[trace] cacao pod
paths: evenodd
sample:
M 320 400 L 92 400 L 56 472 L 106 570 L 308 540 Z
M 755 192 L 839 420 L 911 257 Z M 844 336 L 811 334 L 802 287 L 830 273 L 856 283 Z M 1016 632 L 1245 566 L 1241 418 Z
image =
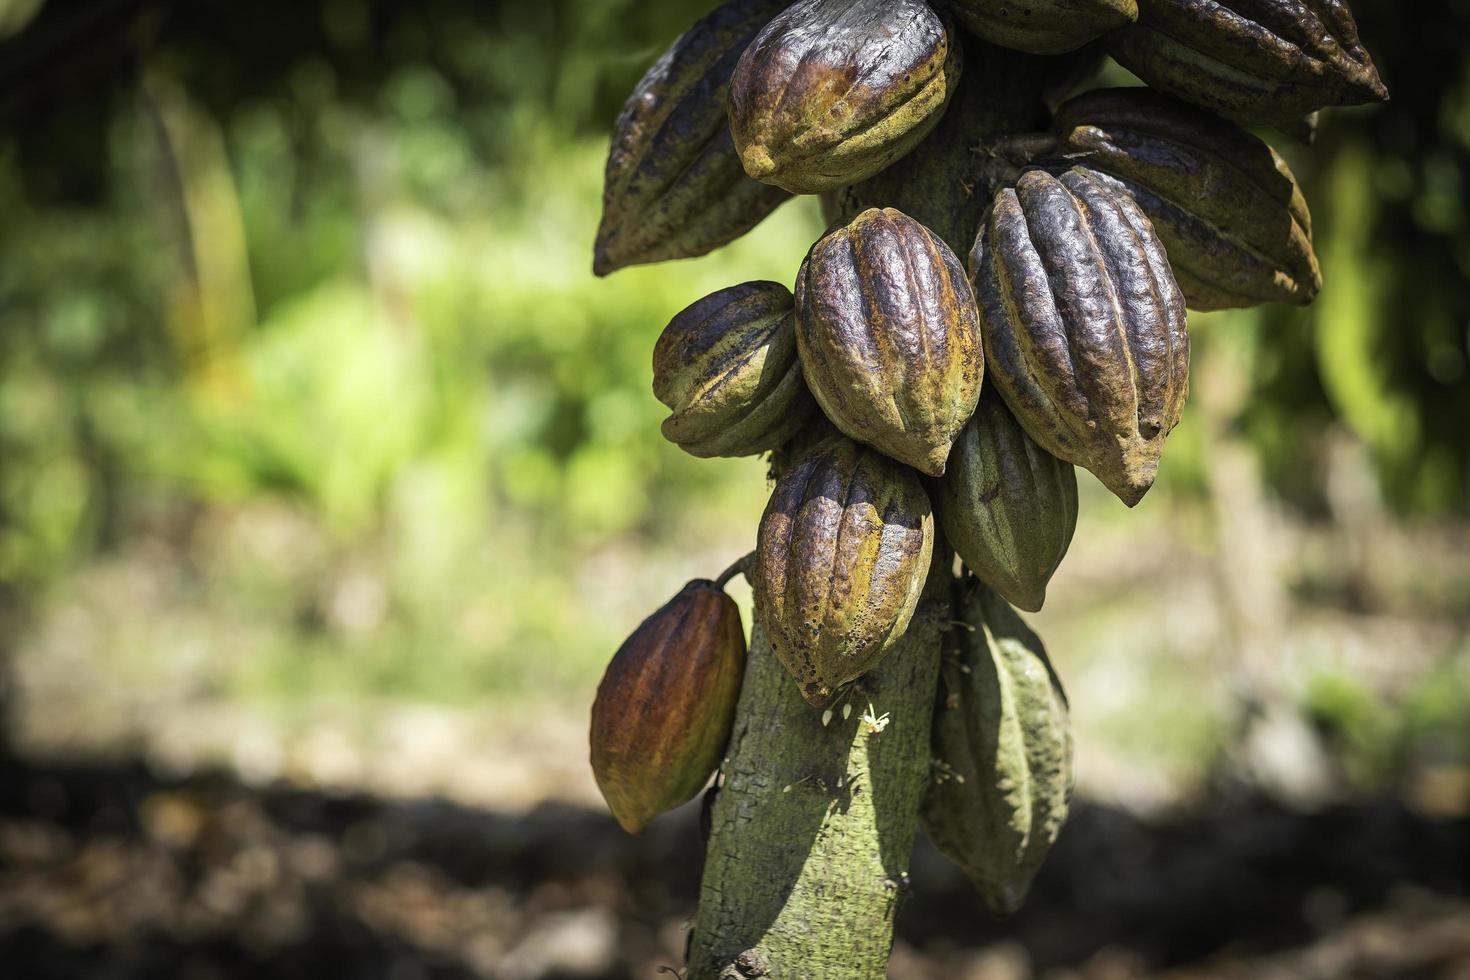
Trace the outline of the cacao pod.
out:
M 795 461 L 776 486 L 760 523 L 753 586 L 757 616 L 780 660 L 797 680 L 804 698 L 817 707 L 829 702 L 838 687 L 868 672 L 908 627 L 928 573 L 934 542 L 933 520 L 928 498 L 914 471 L 841 436 L 821 442 Z
M 1108 57 L 1105 45 L 1100 39 L 1065 55 L 1047 60 L 1043 95 L 1047 106 L 1054 112 L 1056 107 L 1078 92 L 1091 87 L 1108 63 Z
M 907 214 L 941 237 L 959 255 L 967 254 L 992 195 L 984 145 L 992 136 L 1032 131 L 1048 117 L 1041 96 L 1048 65 L 1041 60 L 962 35 L 965 67 L 952 100 L 939 122 L 916 149 L 866 181 L 822 194 L 823 213 L 829 227 L 847 224 L 861 212 L 874 207 L 893 207 Z
M 950 8 L 961 25 L 967 30 L 992 43 L 1036 55 L 1052 55 L 1070 52 L 1111 31 L 1133 22 L 1138 16 L 1138 0 L 950 0 Z
M 1012 604 L 1029 611 L 1040 610 L 1045 600 L 1046 586 L 1069 547 L 1077 519 L 1077 485 L 1073 467 L 1039 448 L 1021 427 L 994 389 L 983 392 L 977 411 L 957 439 L 944 478 L 940 480 L 933 501 L 942 534 L 972 572 Z
M 984 366 L 975 301 L 961 263 L 949 247 L 919 223 L 894 209 L 871 209 L 814 243 L 797 276 L 797 346 L 808 385 L 831 421 L 845 434 L 932 475 L 943 474 L 951 443 L 974 410 L 982 381 Z
M 1345 0 L 1139 0 L 1139 21 L 1108 36 L 1108 48 L 1115 59 L 1154 88 L 1230 117 L 1262 122 L 1299 124 L 1299 117 L 1326 106 L 1353 105 L 1386 100 L 1388 94 L 1368 53 L 1360 43 L 1355 21 Z
M 816 408 L 803 380 L 796 348 L 794 305 L 791 292 L 779 283 L 760 281 L 740 284 L 711 294 L 683 310 L 668 324 L 655 345 L 653 360 L 655 396 L 672 411 L 661 427 L 665 437 L 696 457 L 745 456 L 773 450 L 785 444 Z
M 768 23 L 745 51 L 735 69 L 729 93 L 730 130 L 748 175 L 797 193 L 814 193 L 859 181 L 879 171 L 912 149 L 938 120 L 960 74 L 962 54 L 949 25 L 922 0 L 800 0 Z
M 1072 742 L 1066 700 L 1040 640 L 1003 600 L 971 577 L 957 588 L 955 627 L 947 637 L 947 657 L 934 717 L 931 748 L 936 767 L 923 801 L 920 818 L 932 842 L 966 872 L 994 911 L 1004 914 L 1018 910 L 1033 878 L 1065 822 L 1074 780 Z
M 766 22 L 785 5 L 783 0 L 730 0 L 688 29 L 642 78 L 617 119 L 606 168 L 602 217 L 595 244 L 594 272 L 603 276 L 626 266 L 702 255 L 745 234 L 790 196 L 782 189 L 750 179 L 744 172 L 729 132 L 726 105 L 730 76 L 744 48 Z
M 988 220 L 969 257 L 991 378 L 1028 435 L 1052 455 L 1090 470 L 1127 505 L 1134 506 L 1153 483 L 1164 439 L 1180 418 L 1188 384 L 1188 342 L 1184 302 L 1151 224 L 1130 197 L 1075 167 L 1058 178 L 1041 170 L 1026 171 L 1012 187 L 998 191 Z
M 1304 197 L 1288 165 L 1264 142 L 1235 124 L 1143 87 L 1088 92 L 1061 107 L 1052 125 L 1064 153 L 1087 170 L 1104 174 L 1129 194 L 1148 217 L 1165 248 L 1176 279 L 1190 308 L 1205 311 L 1274 301 L 1308 304 L 1320 289 L 1321 277 L 1312 242 L 1311 217 Z
M 646 620 L 625 641 L 611 661 L 598 688 L 591 714 L 591 764 L 599 787 L 615 818 L 627 831 L 637 833 L 657 815 L 694 798 L 718 765 L 728 742 L 744 669 L 746 645 L 738 607 L 714 582 L 695 579 Z

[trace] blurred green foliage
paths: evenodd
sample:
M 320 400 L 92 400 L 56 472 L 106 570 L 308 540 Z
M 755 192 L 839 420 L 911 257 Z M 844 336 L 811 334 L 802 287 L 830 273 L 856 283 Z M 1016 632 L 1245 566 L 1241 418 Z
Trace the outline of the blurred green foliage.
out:
M 1358 678 L 1339 672 L 1322 674 L 1312 679 L 1303 697 L 1304 708 L 1326 734 L 1355 784 L 1376 789 L 1392 788 L 1395 781 L 1421 767 L 1460 765 L 1470 756 L 1470 735 L 1463 721 L 1470 713 L 1470 692 L 1454 661 L 1448 661 L 1422 678 L 1394 704 L 1385 703 Z
M 284 643 L 263 642 L 233 678 L 245 687 L 376 691 L 453 698 L 587 677 L 628 624 L 621 600 L 610 617 L 567 591 L 588 556 L 718 535 L 688 561 L 727 561 L 744 539 L 729 516 L 751 526 L 764 501 L 760 461 L 697 462 L 655 437 L 663 412 L 649 392 L 651 344 L 671 312 L 738 276 L 788 279 L 818 226 L 811 202 L 785 208 L 754 236 L 715 258 L 595 280 L 589 266 L 608 122 L 625 90 L 694 9 L 624 3 L 390 6 L 336 2 L 271 23 L 222 5 L 180 6 L 142 25 L 139 61 L 117 69 L 132 87 L 34 96 L 82 103 L 69 126 L 6 130 L 0 148 L 0 333 L 0 581 L 43 591 L 90 555 L 126 547 L 155 514 L 276 501 L 309 516 L 301 533 L 322 540 L 280 554 L 326 574 L 361 557 L 385 597 L 367 627 L 332 627 L 331 600 L 295 570 L 215 554 L 188 532 L 174 537 L 231 615 L 283 618 Z M 613 569 L 631 601 L 647 604 L 678 585 L 668 575 L 635 584 L 630 569 Z M 53 3 L 21 38 L 69 28 L 64 3 Z M 280 72 L 261 72 L 248 55 L 259 45 Z M 327 622 L 327 634 L 292 627 L 291 616 Z M 355 653 L 348 665 L 322 651 L 346 643 Z M 96 136 L 99 156 L 71 153 Z M 12 94 L 12 113 L 34 107 Z
M 1311 150 L 1284 148 L 1307 188 L 1326 283 L 1304 333 L 1290 310 L 1266 309 L 1259 355 L 1254 361 L 1255 395 L 1243 421 L 1278 490 L 1310 510 L 1321 506 L 1323 479 L 1302 461 L 1313 459 L 1314 436 L 1335 422 L 1344 425 L 1372 452 L 1382 492 L 1393 509 L 1406 514 L 1470 513 L 1470 442 L 1464 427 L 1470 416 L 1470 215 L 1465 206 L 1470 170 L 1470 7 L 1465 1 L 1415 6 L 1411 17 L 1394 0 L 1359 0 L 1352 5 L 1362 33 L 1393 95 L 1387 107 L 1325 112 L 1320 136 Z

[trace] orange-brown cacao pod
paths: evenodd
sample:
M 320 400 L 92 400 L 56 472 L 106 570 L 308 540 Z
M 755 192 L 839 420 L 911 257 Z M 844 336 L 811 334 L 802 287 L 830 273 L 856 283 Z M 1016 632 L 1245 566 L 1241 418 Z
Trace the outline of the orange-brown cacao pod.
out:
M 630 265 L 703 255 L 745 234 L 790 196 L 785 190 L 747 177 L 732 141 L 725 110 L 731 74 L 743 50 L 759 29 L 784 6 L 784 0 L 728 0 L 681 35 L 642 78 L 616 120 L 605 174 L 602 217 L 594 246 L 594 273 L 602 276 Z
M 950 6 L 956 18 L 965 29 L 995 44 L 1036 55 L 1055 55 L 1074 51 L 1096 38 L 1136 20 L 1138 13 L 1137 0 L 951 0 Z
M 1167 252 L 1170 264 L 1190 309 L 1207 310 L 1249 306 L 1272 301 L 1305 304 L 1314 300 L 1322 281 L 1312 239 L 1312 223 L 1306 200 L 1289 166 L 1268 144 L 1235 123 L 1145 87 L 1089 91 L 1060 106 L 1052 125 L 1065 158 L 1123 188 L 1147 215 Z
M 746 642 L 737 606 L 714 582 L 696 579 L 647 619 L 623 643 L 606 670 L 592 707 L 590 736 L 592 768 L 600 789 L 617 821 L 629 832 L 639 832 L 655 816 L 695 797 L 718 765 L 728 742 L 744 669 Z
M 797 354 L 792 293 L 776 282 L 752 281 L 723 289 L 691 304 L 672 319 L 656 343 L 653 357 L 654 395 L 672 411 L 662 425 L 663 436 L 698 457 L 752 455 L 780 448 L 802 427 L 817 408 L 803 380 Z
M 934 542 L 934 526 L 929 500 L 914 471 L 846 438 L 833 437 L 805 452 L 778 483 L 760 523 L 753 585 L 757 615 L 779 658 L 798 682 L 805 700 L 818 707 L 828 702 L 838 687 L 868 672 L 907 629 L 927 576 Z
M 1184 301 L 1152 224 L 1127 194 L 1074 167 L 1059 178 L 1040 170 L 1027 171 L 1013 186 L 999 191 L 969 260 L 980 310 L 989 377 L 1029 436 L 1054 456 L 1088 469 L 1130 507 L 1152 486 L 1165 438 L 1179 420 L 1188 388 L 1188 341 Z
M 1232 118 L 1273 123 L 1300 122 L 1302 115 L 1327 106 L 1356 105 L 1387 100 L 1387 92 L 1369 54 L 1360 42 L 1355 20 L 1345 0 L 1140 0 L 1138 21 L 1110 34 L 1106 39 L 1111 56 L 1150 86 Z
M 799 272 L 796 292 L 798 348 L 808 386 L 830 420 L 844 433 L 930 475 L 942 475 L 954 439 L 976 407 L 984 371 L 977 307 L 963 267 L 948 245 L 921 224 L 896 209 L 865 210 L 844 227 L 832 230 L 812 247 Z
M 937 122 L 960 76 L 962 53 L 952 27 L 923 0 L 799 0 L 766 24 L 742 55 L 731 79 L 729 102 L 730 129 L 747 174 L 795 193 L 817 193 L 868 178 L 911 150 Z

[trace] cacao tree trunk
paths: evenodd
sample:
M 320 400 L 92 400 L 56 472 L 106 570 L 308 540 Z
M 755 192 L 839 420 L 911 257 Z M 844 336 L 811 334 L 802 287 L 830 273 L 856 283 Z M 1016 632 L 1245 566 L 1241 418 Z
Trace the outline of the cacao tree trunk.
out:
M 754 629 L 732 737 L 714 805 L 699 904 L 691 935 L 688 980 L 739 980 L 764 976 L 784 980 L 880 980 L 885 977 L 894 917 L 905 890 L 919 806 L 929 773 L 931 717 L 938 678 L 942 627 L 951 619 L 952 553 L 937 536 L 926 590 L 907 632 L 845 702 L 839 700 L 828 725 L 806 704 L 757 625 Z M 940 124 L 913 153 L 871 180 L 825 197 L 826 217 L 848 219 L 867 206 L 893 206 L 924 222 L 965 256 L 990 194 L 989 164 L 979 145 L 989 135 L 1027 131 L 1044 119 L 1042 61 L 966 39 L 966 69 L 953 104 Z M 889 715 L 880 732 L 862 721 L 871 701 L 876 716 Z M 970 189 L 960 202 L 953 200 L 954 187 Z
M 712 811 L 706 862 L 690 948 L 688 980 L 735 980 L 767 976 L 784 980 L 864 980 L 885 977 L 895 913 L 904 894 L 919 805 L 929 771 L 930 724 L 939 666 L 941 629 L 951 619 L 948 549 L 935 548 L 946 557 L 936 560 L 910 629 L 857 688 L 834 705 L 829 723 L 804 702 L 758 625 L 754 629 L 733 735 Z

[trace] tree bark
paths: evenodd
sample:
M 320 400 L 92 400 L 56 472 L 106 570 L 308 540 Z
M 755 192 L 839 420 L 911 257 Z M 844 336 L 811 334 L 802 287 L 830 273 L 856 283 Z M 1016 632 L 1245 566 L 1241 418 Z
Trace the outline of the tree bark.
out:
M 908 885 L 907 872 L 922 794 L 929 775 L 930 724 L 939 668 L 941 631 L 951 617 L 949 558 L 936 561 L 910 628 L 869 675 L 834 704 L 829 723 L 805 703 L 759 627 L 755 626 L 735 726 L 711 816 L 707 857 L 691 942 L 688 980 L 739 980 L 757 977 L 803 980 L 884 978 L 892 939 L 893 916 Z

